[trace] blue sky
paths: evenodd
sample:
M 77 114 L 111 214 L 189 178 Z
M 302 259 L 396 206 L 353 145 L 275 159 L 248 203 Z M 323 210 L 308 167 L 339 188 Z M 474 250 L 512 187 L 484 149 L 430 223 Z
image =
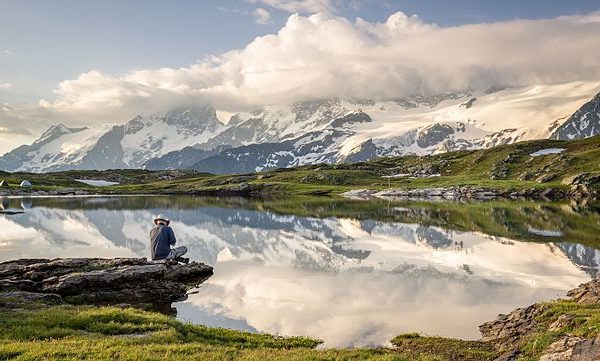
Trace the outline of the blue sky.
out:
M 259 1 L 175 0 L 114 0 L 92 1 L 70 0 L 0 0 L 0 102 L 37 102 L 40 98 L 53 99 L 53 91 L 62 80 L 76 78 L 79 74 L 94 70 L 109 74 L 120 74 L 135 69 L 187 66 L 211 54 L 219 54 L 229 50 L 242 48 L 258 36 L 277 32 L 289 16 L 289 12 Z M 398 10 L 410 15 L 417 14 L 425 23 L 435 23 L 443 27 L 474 23 L 491 22 L 525 18 L 530 19 L 551 18 L 562 15 L 584 14 L 600 9 L 598 0 L 502 0 L 395 0 L 333 1 L 332 13 L 350 19 L 361 17 L 370 22 L 381 22 Z M 271 15 L 266 24 L 258 24 L 252 13 L 259 7 Z
M 35 139 L 51 125 L 61 123 L 72 126 L 95 126 L 101 124 L 122 124 L 136 115 L 192 104 L 211 104 L 222 114 L 254 110 L 263 106 L 334 97 L 388 99 L 413 94 L 431 94 L 468 89 L 486 90 L 491 86 L 521 87 L 584 81 L 600 81 L 600 0 L 220 0 L 0 0 L 0 153 Z

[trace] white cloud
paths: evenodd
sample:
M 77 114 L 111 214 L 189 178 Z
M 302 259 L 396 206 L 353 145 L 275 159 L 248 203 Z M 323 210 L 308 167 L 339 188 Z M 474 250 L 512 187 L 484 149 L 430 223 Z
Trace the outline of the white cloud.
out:
M 261 4 L 290 13 L 296 13 L 309 14 L 330 12 L 335 9 L 335 3 L 331 0 L 244 0 L 247 2 L 257 4 Z
M 50 109 L 41 109 L 37 107 L 23 107 L 17 108 L 5 103 L 0 105 L 0 155 L 13 149 L 22 144 L 29 143 L 44 130 L 57 121 L 61 115 Z
M 256 23 L 263 25 L 264 25 L 268 24 L 271 20 L 271 15 L 268 11 L 263 8 L 258 8 L 252 13 L 255 18 Z
M 40 101 L 41 107 L 67 116 L 85 119 L 117 120 L 124 121 L 141 110 L 146 112 L 191 102 L 210 102 L 222 111 L 234 111 L 275 103 L 286 103 L 317 98 L 347 97 L 389 98 L 415 93 L 433 93 L 470 88 L 486 88 L 492 85 L 522 85 L 600 79 L 600 49 L 597 45 L 600 23 L 598 14 L 542 20 L 519 20 L 487 24 L 467 25 L 447 28 L 425 23 L 416 16 L 408 16 L 400 12 L 392 15 L 384 23 L 373 23 L 360 19 L 352 22 L 344 18 L 323 14 L 309 16 L 291 15 L 284 26 L 275 34 L 258 37 L 242 49 L 207 58 L 188 67 L 135 70 L 120 76 L 91 71 L 59 84 L 54 101 Z
M 13 52 L 7 49 L 5 50 L 3 50 L 3 54 L 7 56 L 13 56 L 14 54 Z
M 12 86 L 12 84 L 8 82 L 3 82 L 5 83 L 0 83 L 0 89 L 10 89 Z

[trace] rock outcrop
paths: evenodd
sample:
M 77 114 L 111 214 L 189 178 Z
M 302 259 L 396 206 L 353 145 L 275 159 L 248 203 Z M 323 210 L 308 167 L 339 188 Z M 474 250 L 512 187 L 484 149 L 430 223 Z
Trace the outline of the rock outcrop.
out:
M 580 304 L 584 304 L 588 305 L 593 304 L 600 304 L 600 280 L 598 279 L 593 280 L 593 281 L 579 285 L 578 287 L 569 291 L 566 295 L 575 301 Z
M 496 360 L 518 360 L 520 355 L 520 347 L 524 345 L 533 334 L 541 328 L 546 328 L 550 331 L 557 332 L 571 328 L 577 321 L 575 315 L 565 314 L 560 315 L 550 324 L 544 323 L 542 315 L 547 311 L 547 306 L 543 304 L 535 304 L 528 307 L 516 309 L 507 315 L 499 315 L 497 319 L 479 326 L 483 337 L 481 341 L 490 343 L 503 354 Z M 544 361 L 587 361 L 600 360 L 600 335 L 590 338 L 578 337 L 567 332 L 547 347 L 539 360 Z M 600 279 L 595 279 L 568 292 L 567 296 L 572 300 L 581 305 L 595 305 L 600 304 Z
M 506 315 L 500 314 L 496 320 L 482 324 L 479 328 L 483 336 L 481 340 L 485 342 L 489 342 L 493 344 L 501 351 L 513 351 L 519 346 L 523 339 L 535 330 L 536 323 L 535 319 L 543 312 L 542 308 L 537 304 L 524 308 L 519 308 Z
M 23 259 L 0 263 L 0 304 L 7 306 L 28 301 L 58 303 L 104 305 L 129 304 L 159 310 L 170 310 L 171 303 L 186 299 L 188 290 L 204 282 L 213 274 L 213 268 L 201 263 L 179 264 L 174 261 L 150 261 L 140 258 L 95 259 L 83 258 L 71 258 L 67 259 Z
M 439 201 L 461 201 L 476 200 L 474 201 L 528 199 L 543 200 L 547 201 L 552 200 L 559 200 L 567 198 L 571 195 L 559 188 L 549 188 L 543 189 L 531 188 L 515 190 L 502 190 L 483 188 L 468 186 L 457 186 L 455 187 L 419 188 L 415 189 L 402 189 L 392 188 L 380 191 L 366 189 L 352 190 L 342 194 L 348 198 L 359 199 L 377 198 L 388 199 L 422 200 Z

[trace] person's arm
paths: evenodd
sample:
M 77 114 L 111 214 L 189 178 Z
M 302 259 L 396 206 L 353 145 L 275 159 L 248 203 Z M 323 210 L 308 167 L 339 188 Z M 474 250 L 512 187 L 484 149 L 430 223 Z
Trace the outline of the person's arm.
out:
M 168 231 L 169 237 L 169 244 L 173 246 L 175 245 L 177 241 L 173 230 L 171 229 L 173 228 L 168 227 L 169 233 Z

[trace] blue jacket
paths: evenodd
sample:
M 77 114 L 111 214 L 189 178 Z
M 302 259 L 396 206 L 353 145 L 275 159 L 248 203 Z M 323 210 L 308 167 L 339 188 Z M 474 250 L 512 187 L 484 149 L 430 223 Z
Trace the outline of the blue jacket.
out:
M 173 230 L 168 226 L 158 224 L 150 232 L 151 246 L 152 260 L 166 259 L 169 254 L 171 249 L 170 246 L 176 245 L 176 239 Z

